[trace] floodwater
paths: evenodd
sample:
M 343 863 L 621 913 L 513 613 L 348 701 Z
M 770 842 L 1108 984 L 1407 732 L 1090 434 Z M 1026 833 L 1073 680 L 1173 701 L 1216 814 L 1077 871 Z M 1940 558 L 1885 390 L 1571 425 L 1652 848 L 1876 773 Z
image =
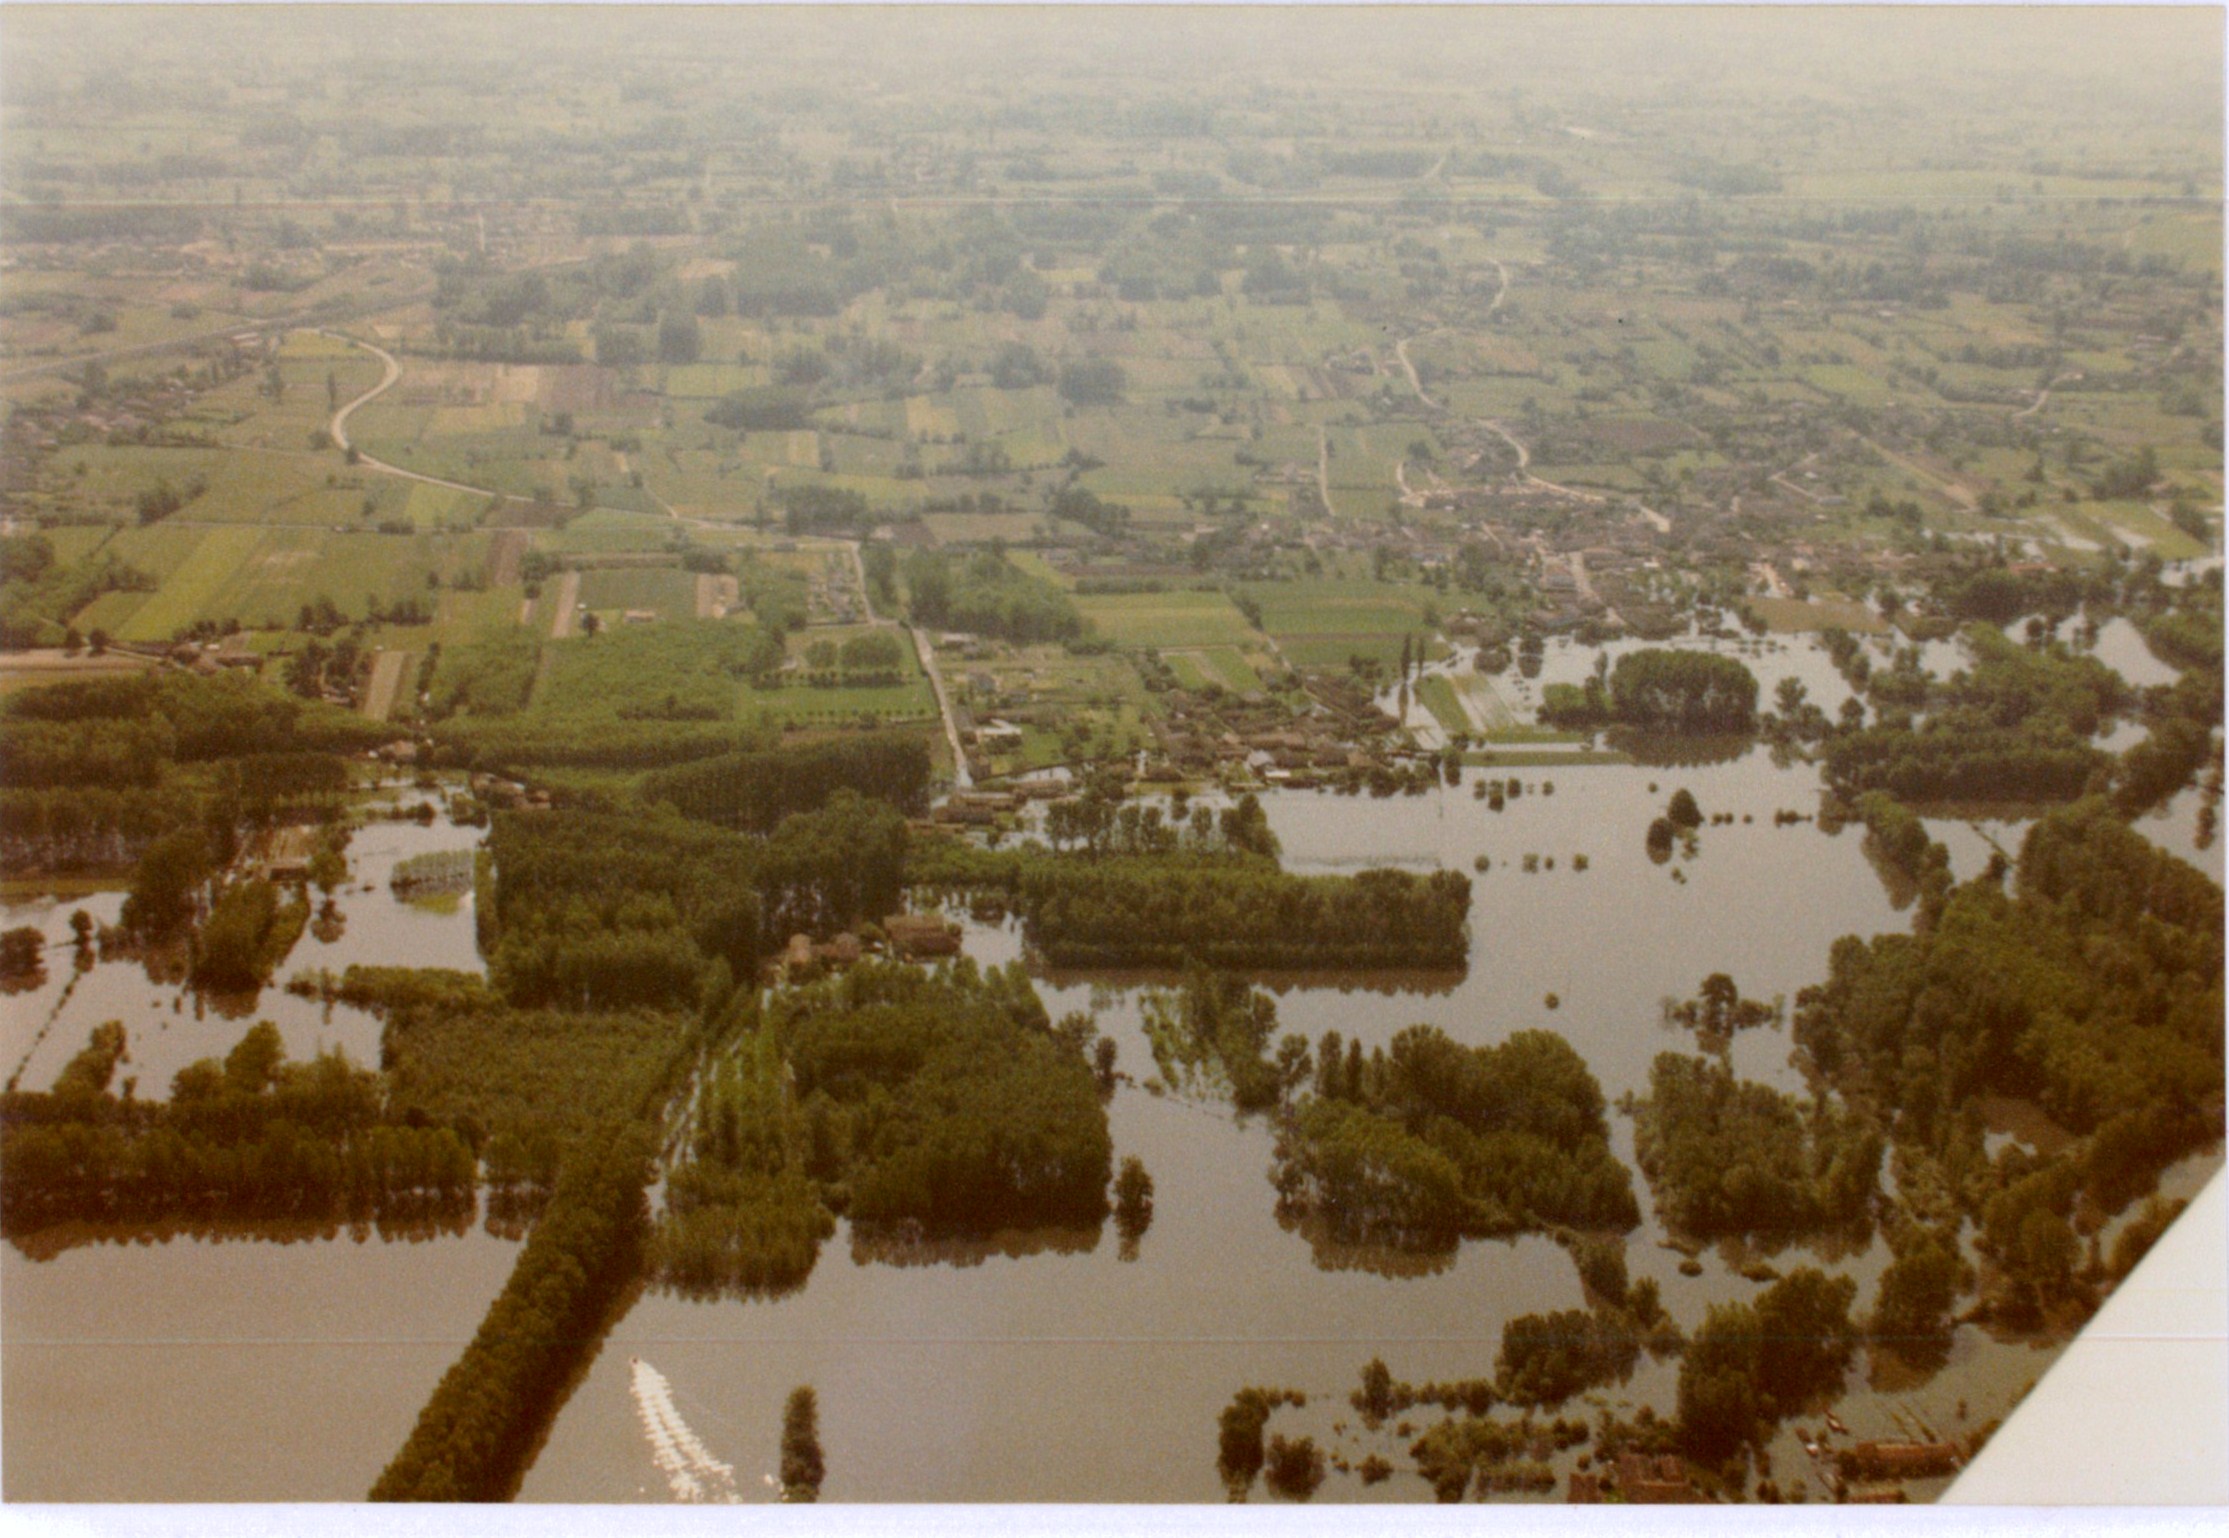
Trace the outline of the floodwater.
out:
M 115 955 L 79 968 L 69 920 L 81 908 L 99 925 L 117 921 L 124 895 L 114 890 L 75 898 L 38 897 L 0 905 L 0 928 L 35 926 L 48 940 L 43 973 L 34 986 L 0 998 L 0 1060 L 22 1089 L 46 1090 L 99 1023 L 115 1019 L 127 1028 L 127 1058 L 117 1072 L 116 1089 L 129 1079 L 138 1098 L 165 1099 L 177 1071 L 198 1059 L 223 1056 L 256 1020 L 271 1020 L 296 1061 L 336 1047 L 361 1066 L 379 1065 L 380 1023 L 365 1009 L 288 994 L 281 984 L 299 972 L 342 971 L 350 964 L 408 965 L 486 971 L 477 951 L 472 893 L 438 903 L 402 902 L 387 885 L 394 865 L 412 855 L 476 847 L 481 831 L 440 820 L 433 825 L 380 820 L 358 830 L 348 847 L 349 881 L 335 895 L 343 923 L 337 934 L 312 922 L 274 973 L 274 985 L 246 995 L 199 995 L 185 983 L 183 958 L 175 954 Z
M 1269 1126 L 1131 1081 L 1118 1088 L 1109 1111 L 1117 1158 L 1138 1155 L 1156 1179 L 1154 1224 L 1129 1260 L 1113 1233 L 1009 1235 L 972 1253 L 899 1262 L 857 1249 L 841 1226 L 803 1289 L 779 1300 L 702 1302 L 646 1291 L 563 1411 L 521 1495 L 541 1501 L 661 1501 L 670 1491 L 632 1397 L 631 1359 L 652 1364 L 707 1456 L 732 1465 L 741 1499 L 771 1499 L 781 1406 L 794 1385 L 816 1388 L 829 1471 L 824 1498 L 842 1500 L 1219 1501 L 1214 1417 L 1240 1386 L 1301 1389 L 1309 1405 L 1277 1412 L 1272 1430 L 1308 1434 L 1354 1464 L 1375 1451 L 1405 1469 L 1405 1435 L 1363 1432 L 1345 1400 L 1372 1355 L 1410 1382 L 1491 1374 L 1502 1325 L 1516 1314 L 1582 1306 L 1573 1263 L 1546 1239 L 1468 1243 L 1438 1259 L 1319 1253 L 1274 1217 Z M 1269 977 L 1284 1028 L 1379 1043 L 1418 1021 L 1482 1045 L 1529 1027 L 1560 1031 L 1580 1049 L 1612 1103 L 1642 1090 L 1655 1055 L 1692 1046 L 1661 1025 L 1661 1005 L 1723 969 L 1753 998 L 1787 997 L 1822 977 L 1835 938 L 1909 929 L 1910 896 L 1891 893 L 1865 856 L 1863 828 L 1773 822 L 1775 811 L 1816 817 L 1817 771 L 1752 748 L 1694 766 L 1493 767 L 1414 799 L 1275 791 L 1263 803 L 1292 870 L 1329 873 L 1382 864 L 1473 872 L 1472 962 L 1463 976 Z M 1942 1368 L 1926 1378 L 1854 1363 L 1841 1412 L 1856 1436 L 1957 1435 L 2008 1412 L 2064 1342 L 2001 1340 L 1964 1326 Z M 1691 1330 L 1712 1303 L 1754 1294 L 1744 1266 L 1816 1264 L 1857 1278 L 1864 1312 L 1888 1258 L 1884 1245 L 1792 1247 L 1768 1258 L 1725 1246 L 1700 1254 L 1701 1275 L 1683 1276 L 1642 1188 L 1643 1223 L 1625 1247 L 1631 1275 L 1654 1277 L 1672 1314 Z M 1039 978 L 1050 1012 L 1091 1011 L 1130 1075 L 1152 1077 L 1136 978 Z M 1758 672 L 1766 697 L 1787 676 L 1831 714 L 1850 692 L 1821 648 L 1803 637 L 1723 644 Z M 1931 819 L 1961 878 L 1977 873 L 1996 849 L 2016 856 L 2027 818 Z M 1682 786 L 1723 823 L 1701 829 L 1694 854 L 1651 862 L 1644 829 Z M 1784 1027 L 1746 1031 L 1732 1049 L 1742 1075 L 1799 1090 Z M 1497 678 L 1508 701 L 1528 709 L 1543 682 L 1582 680 L 1595 651 L 1551 642 L 1537 678 Z M 1633 1379 L 1590 1402 L 1672 1410 L 1676 1366 L 1644 1360 Z M 2195 849 L 2195 791 L 2143 827 L 2220 878 L 2220 848 Z M 1376 1488 L 1334 1473 L 1319 1501 L 1428 1499 L 1419 1477 L 1404 1471 Z M 2159 681 L 2139 638 L 2104 626 L 2098 653 L 2140 685 Z M 988 964 L 1021 954 L 1014 926 L 967 923 L 967 953 Z M 1827 1493 L 1791 1429 L 1773 1449 L 1782 1485 Z M 1473 792 L 1486 776 L 1523 785 L 1498 814 Z M 1925 661 L 1940 674 L 1966 662 L 1956 643 L 1931 643 Z M 1614 1149 L 1632 1163 L 1632 1120 L 1612 1112 Z M 2217 1152 L 2166 1181 L 2202 1180 Z
M 474 1229 L 419 1240 L 355 1238 L 344 1227 L 335 1235 L 281 1243 L 279 1230 L 245 1230 L 228 1239 L 177 1237 L 164 1242 L 90 1242 L 35 1261 L 13 1245 L 0 1247 L 0 1323 L 5 1333 L 5 1374 L 0 1376 L 0 1435 L 5 1438 L 4 1495 L 8 1501 L 359 1501 L 403 1442 L 440 1377 L 461 1353 L 515 1262 L 518 1244 Z
M 518 1245 L 465 1223 L 445 1231 L 243 1226 L 163 1237 L 65 1229 L 0 1248 L 0 1335 L 7 1363 L 0 1385 L 8 1501 L 360 1500 L 405 1438 L 438 1379 L 460 1353 L 514 1264 Z M 123 895 L 113 891 L 66 899 L 34 898 L 0 907 L 0 927 L 35 925 L 49 940 L 43 980 L 0 1001 L 0 1051 L 23 1089 L 44 1089 L 102 1020 L 126 1025 L 129 1055 L 117 1074 L 141 1099 L 167 1098 L 172 1077 L 191 1060 L 227 1053 L 256 1019 L 273 1020 L 294 1059 L 336 1046 L 365 1067 L 379 1064 L 379 1022 L 367 1012 L 264 988 L 255 996 L 196 1001 L 174 959 L 113 957 L 77 970 L 68 919 L 80 907 L 99 923 L 114 923 Z M 480 834 L 446 823 L 372 822 L 349 845 L 350 881 L 337 895 L 346 928 L 329 942 L 306 930 L 276 975 L 369 962 L 485 969 L 476 954 L 470 894 L 442 910 L 395 900 L 387 879 L 397 859 L 434 850 L 473 847 Z
M 877 1252 L 841 1225 L 804 1288 L 777 1300 L 696 1302 L 653 1289 L 639 1295 L 564 1406 L 520 1494 L 535 1501 L 659 1501 L 693 1490 L 772 1500 L 782 1403 L 800 1383 L 818 1391 L 829 1500 L 1219 1501 L 1215 1415 L 1241 1386 L 1299 1389 L 1309 1404 L 1276 1412 L 1271 1431 L 1310 1434 L 1342 1460 L 1381 1454 L 1403 1471 L 1376 1487 L 1334 1472 L 1319 1501 L 1428 1500 L 1405 1447 L 1438 1411 L 1368 1434 L 1345 1402 L 1373 1355 L 1409 1382 L 1489 1375 L 1508 1319 L 1584 1303 L 1571 1259 L 1547 1239 L 1466 1243 L 1445 1257 L 1321 1251 L 1274 1216 L 1270 1126 L 1209 1100 L 1153 1089 L 1139 978 L 1061 976 L 1038 981 L 1052 1015 L 1085 1010 L 1117 1042 L 1126 1075 L 1108 1108 L 1117 1159 L 1137 1155 L 1156 1179 L 1154 1222 L 1132 1255 L 1105 1229 L 1020 1233 L 925 1253 Z M 1821 828 L 1817 771 L 1748 747 L 1703 763 L 1495 767 L 1415 798 L 1276 791 L 1263 804 L 1293 870 L 1326 873 L 1382 864 L 1473 873 L 1472 958 L 1464 974 L 1269 978 L 1284 1029 L 1380 1042 L 1418 1021 L 1481 1045 L 1530 1027 L 1562 1032 L 1585 1057 L 1611 1103 L 1643 1089 L 1654 1056 L 1694 1045 L 1661 1024 L 1661 1005 L 1725 970 L 1750 998 L 1786 998 L 1823 977 L 1836 938 L 1908 929 L 1912 912 L 1867 860 L 1862 827 Z M 421 1242 L 88 1244 L 44 1260 L 3 1254 L 8 1498 L 346 1498 L 362 1494 L 501 1283 L 515 1247 L 476 1233 Z M 100 962 L 58 1006 L 71 966 L 63 944 L 42 987 L 5 1002 L 6 1050 L 40 1088 L 101 1018 L 124 1018 L 145 1094 L 193 1057 L 226 1050 L 249 1019 L 274 1018 L 297 1053 L 329 1040 L 375 1061 L 376 1021 L 268 990 L 244 1012 L 202 1015 L 138 961 Z M 302 940 L 279 974 L 365 962 L 478 968 L 469 896 L 439 912 L 394 902 L 384 880 L 395 859 L 475 842 L 470 830 L 384 822 L 357 834 L 343 935 Z M 2007 1413 L 2063 1343 L 1998 1340 L 1967 1326 L 1933 1376 L 1869 1379 L 1858 1361 L 1839 1411 L 1855 1435 L 1958 1434 Z M 1686 1277 L 1636 1173 L 1644 1220 L 1625 1245 L 1630 1274 L 1654 1278 L 1673 1317 L 1692 1331 L 1712 1303 L 1755 1295 L 1757 1266 L 1819 1265 L 1856 1278 L 1862 1314 L 1888 1258 L 1882 1243 L 1704 1250 Z M 1786 674 L 1831 713 L 1847 692 L 1821 650 L 1802 639 L 1742 646 L 1769 691 Z M 2019 844 L 2022 818 L 1931 819 L 1961 878 Z M 1719 822 L 1664 864 L 1646 855 L 1644 831 L 1681 787 Z M 1633 1378 L 1566 1411 L 1672 1409 L 1676 1364 L 1644 1360 Z M 1785 1026 L 1743 1032 L 1731 1050 L 1741 1075 L 1800 1090 Z M 2220 879 L 2220 845 L 2197 849 L 2195 790 L 2139 826 Z M 1539 680 L 1503 679 L 1513 698 L 1592 667 L 1588 649 L 1550 646 Z M 967 953 L 987 964 L 1021 955 L 1014 925 L 968 922 Z M 4 917 L 66 937 L 70 902 L 10 906 Z M 1813 1468 L 1790 1431 L 1774 1444 L 1775 1475 L 1789 1487 Z M 1498 814 L 1473 792 L 1484 777 L 1521 783 Z M 1614 1151 L 1632 1164 L 1632 1120 L 1612 1109 Z M 2219 1151 L 2176 1171 L 2168 1186 L 2202 1181 Z M 117 897 L 82 904 L 106 920 Z
M 1410 1436 L 1364 1432 L 1345 1400 L 1372 1355 L 1410 1382 L 1491 1374 L 1503 1324 L 1517 1314 L 1583 1306 L 1572 1261 L 1546 1239 L 1466 1243 L 1449 1258 L 1315 1253 L 1305 1235 L 1279 1227 L 1269 1182 L 1272 1130 L 1219 1106 L 1125 1083 L 1109 1106 L 1116 1157 L 1139 1156 L 1156 1180 L 1154 1225 L 1128 1261 L 1114 1233 L 1011 1235 L 969 1254 L 895 1261 L 857 1250 L 841 1227 L 803 1290 L 778 1300 L 701 1302 L 649 1290 L 621 1323 L 561 1415 L 521 1494 L 537 1501 L 663 1501 L 670 1492 L 634 1404 L 630 1359 L 651 1363 L 670 1387 L 671 1403 L 712 1457 L 734 1466 L 741 1499 L 771 1499 L 782 1402 L 797 1384 L 816 1388 L 829 1470 L 826 1500 L 1216 1501 L 1223 1497 L 1215 1466 L 1216 1414 L 1243 1385 L 1303 1390 L 1309 1406 L 1278 1411 L 1272 1431 L 1308 1433 L 1354 1464 L 1375 1451 L 1405 1470 L 1407 1442 L 1439 1412 L 1413 1412 Z M 1376 1045 L 1416 1021 L 1482 1045 L 1529 1027 L 1561 1031 L 1583 1053 L 1611 1102 L 1642 1089 L 1655 1054 L 1693 1046 L 1661 1025 L 1660 1004 L 1723 969 L 1752 997 L 1787 996 L 1822 977 L 1835 938 L 1909 928 L 1863 851 L 1863 828 L 1772 823 L 1774 811 L 1816 812 L 1816 772 L 1753 750 L 1731 761 L 1685 769 L 1615 766 L 1466 772 L 1463 784 L 1410 799 L 1276 792 L 1263 801 L 1291 869 L 1334 872 L 1374 864 L 1490 871 L 1474 875 L 1472 964 L 1462 977 L 1270 978 L 1283 1026 L 1314 1039 L 1329 1028 Z M 1948 1436 L 2006 1413 L 2062 1344 L 1998 1341 L 1968 1327 L 1932 1379 L 1868 1388 L 1860 1359 L 1842 1412 L 1856 1436 L 1897 1437 L 1922 1418 Z M 1625 1247 L 1631 1275 L 1655 1277 L 1672 1315 L 1692 1330 L 1710 1304 L 1755 1294 L 1743 1266 L 1817 1264 L 1859 1280 L 1858 1311 L 1870 1308 L 1886 1246 L 1705 1250 L 1699 1276 L 1683 1276 L 1641 1188 L 1644 1222 Z M 1092 1011 L 1129 1074 L 1152 1077 L 1136 978 L 1040 978 L 1050 1012 Z M 1735 822 L 1701 829 L 1695 855 L 1652 864 L 1643 833 L 1678 787 Z M 1732 1050 L 1742 1075 L 1800 1089 L 1784 1027 L 1744 1032 Z M 1592 1402 L 1672 1411 L 1676 1365 L 1644 1361 L 1633 1379 Z M 1376 1488 L 1334 1473 L 1319 1501 L 1428 1500 L 1422 1480 L 1404 1471 Z M 1021 954 L 1013 926 L 968 923 L 967 953 L 988 964 Z M 1516 773 L 1526 788 L 1498 814 L 1472 795 L 1477 779 Z M 1776 1462 L 1783 1485 L 1803 1480 L 1809 1462 L 1787 1436 Z M 1632 1121 L 1612 1111 L 1614 1150 L 1632 1163 Z M 2017 826 L 1949 824 L 1980 847 Z

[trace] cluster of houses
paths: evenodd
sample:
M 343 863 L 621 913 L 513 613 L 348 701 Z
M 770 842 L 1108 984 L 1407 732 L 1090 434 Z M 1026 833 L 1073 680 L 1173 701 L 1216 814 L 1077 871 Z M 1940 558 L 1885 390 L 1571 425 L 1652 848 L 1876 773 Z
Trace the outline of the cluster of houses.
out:
M 106 385 L 89 398 L 73 394 L 26 400 L 14 407 L 0 434 L 0 513 L 23 510 L 39 487 L 44 457 L 73 444 L 142 442 L 163 432 L 164 425 L 184 417 L 205 385 L 172 374 L 127 377 Z M 48 489 L 51 511 L 99 513 L 114 511 L 95 506 L 92 496 L 69 481 Z
M 1863 1441 L 1837 1453 L 1831 1489 L 1838 1500 L 1854 1504 L 1901 1504 L 1907 1497 L 1898 1481 L 1946 1476 L 1956 1472 L 1964 1463 L 1958 1444 L 1942 1441 Z M 1692 1485 L 1686 1467 L 1677 1456 L 1626 1452 L 1603 1469 L 1573 1472 L 1569 1477 L 1568 1502 L 1574 1504 L 1690 1504 L 1705 1498 Z
M 768 963 L 769 981 L 802 983 L 857 964 L 868 951 L 871 943 L 849 930 L 820 943 L 801 933 L 793 935 L 778 959 Z M 934 960 L 958 955 L 962 946 L 960 925 L 932 914 L 894 914 L 881 921 L 881 932 L 891 954 L 911 960 Z
M 1567 1500 L 1573 1504 L 1600 1504 L 1610 1499 L 1627 1504 L 1692 1504 L 1703 1499 L 1690 1482 L 1685 1466 L 1677 1456 L 1621 1453 L 1609 1469 L 1571 1473 Z
M 1173 697 L 1165 717 L 1155 724 L 1159 751 L 1150 757 L 1141 778 L 1173 781 L 1208 777 L 1307 787 L 1323 775 L 1378 766 L 1396 725 L 1373 705 L 1368 696 L 1339 679 L 1312 680 L 1308 706 L 1297 714 L 1284 705 L 1257 696 L 1209 702 L 1194 696 Z

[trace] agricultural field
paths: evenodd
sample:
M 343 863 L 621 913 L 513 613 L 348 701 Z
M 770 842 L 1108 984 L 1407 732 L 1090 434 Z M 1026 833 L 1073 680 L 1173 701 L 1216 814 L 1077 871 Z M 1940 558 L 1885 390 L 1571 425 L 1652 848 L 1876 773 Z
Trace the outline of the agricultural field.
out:
M 1241 591 L 1261 609 L 1263 626 L 1281 653 L 1294 667 L 1343 669 L 1351 657 L 1361 656 L 1389 669 L 1402 652 L 1404 642 L 1427 638 L 1434 630 L 1426 615 L 1436 607 L 1429 590 L 1403 584 L 1352 579 L 1303 580 L 1286 583 L 1248 585 Z
M 1181 7 L 1138 19 L 1092 8 L 556 7 L 520 12 L 15 6 L 0 28 L 0 682 L 9 898 L 84 900 L 97 933 L 60 967 L 68 909 L 26 900 L 2 947 L 23 1027 L 4 1122 L 8 1497 L 173 1499 L 890 1500 L 1924 1501 L 1979 1473 L 2038 1375 L 2221 1167 L 2222 21 L 2203 8 Z M 125 1295 L 176 1304 L 178 1337 L 255 1339 L 172 1372 L 112 1328 Z M 902 912 L 960 917 L 961 962 L 914 972 Z M 290 1048 L 348 1042 L 362 1075 L 267 1062 L 270 1029 Z M 305 901 L 239 871 L 314 841 Z M 927 1314 L 1006 1330 L 1017 1350 L 914 1338 Z M 2130 1491 L 2170 1460 L 2075 1448 Z M 437 906 L 390 901 L 396 871 L 452 876 Z M 356 794 L 400 772 L 407 824 Z M 129 669 L 151 684 L 28 694 Z M 335 1397 L 335 1322 L 360 1350 Z
M 1214 646 L 1168 650 L 1162 655 L 1183 687 L 1193 690 L 1220 688 L 1243 694 L 1262 688 L 1262 678 L 1245 652 L 1235 647 Z
M 1261 637 L 1222 591 L 1170 591 L 1149 593 L 1079 596 L 1077 606 L 1096 631 L 1121 647 L 1191 648 L 1214 647 L 1243 648 L 1261 643 Z
M 579 600 L 605 624 L 628 622 L 628 616 L 646 613 L 664 621 L 697 617 L 697 575 L 671 567 L 612 567 L 587 570 L 582 574 Z

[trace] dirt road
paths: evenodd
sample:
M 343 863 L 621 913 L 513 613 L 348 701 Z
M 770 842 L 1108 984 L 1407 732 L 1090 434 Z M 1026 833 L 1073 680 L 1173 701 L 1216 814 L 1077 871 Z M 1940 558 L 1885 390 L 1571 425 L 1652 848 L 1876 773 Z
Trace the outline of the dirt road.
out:
M 574 632 L 581 585 L 580 572 L 568 570 L 562 574 L 554 601 L 555 607 L 550 630 L 550 638 L 554 640 L 567 638 Z
M 371 721 L 386 721 L 390 716 L 413 655 L 405 651 L 382 651 L 375 654 L 370 677 L 361 706 L 361 713 Z
M 917 654 L 932 687 L 955 763 L 955 787 L 964 791 L 972 786 L 972 777 L 944 682 L 935 659 L 933 645 L 926 633 L 918 629 L 908 629 Z

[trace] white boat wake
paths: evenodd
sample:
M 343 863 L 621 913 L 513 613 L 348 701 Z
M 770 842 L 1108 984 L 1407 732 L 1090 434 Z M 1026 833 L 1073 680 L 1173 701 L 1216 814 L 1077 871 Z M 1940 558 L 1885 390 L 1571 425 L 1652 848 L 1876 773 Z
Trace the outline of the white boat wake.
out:
M 740 1497 L 735 1487 L 732 1466 L 716 1459 L 685 1421 L 674 1404 L 668 1379 L 640 1357 L 632 1359 L 632 1395 L 656 1466 L 665 1477 L 675 1500 L 683 1502 L 739 1503 Z

